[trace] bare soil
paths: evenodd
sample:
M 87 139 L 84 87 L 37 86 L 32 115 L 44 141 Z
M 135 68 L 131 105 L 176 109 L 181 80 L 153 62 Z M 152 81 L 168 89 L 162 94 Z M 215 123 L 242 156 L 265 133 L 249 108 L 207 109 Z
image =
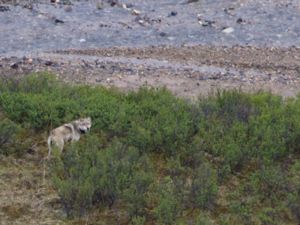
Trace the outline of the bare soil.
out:
M 250 92 L 264 90 L 286 97 L 296 96 L 300 90 L 300 49 L 295 47 L 285 48 L 269 48 L 244 46 L 224 47 L 203 46 L 164 47 L 150 47 L 140 48 L 120 47 L 97 49 L 75 50 L 68 50 L 40 53 L 34 57 L 4 57 L 0 59 L 0 75 L 5 76 L 20 76 L 40 71 L 48 71 L 55 74 L 61 79 L 67 82 L 116 87 L 126 91 L 135 90 L 142 86 L 165 87 L 171 90 L 176 95 L 189 98 L 196 98 L 200 95 L 206 95 L 217 90 L 230 89 L 239 89 Z

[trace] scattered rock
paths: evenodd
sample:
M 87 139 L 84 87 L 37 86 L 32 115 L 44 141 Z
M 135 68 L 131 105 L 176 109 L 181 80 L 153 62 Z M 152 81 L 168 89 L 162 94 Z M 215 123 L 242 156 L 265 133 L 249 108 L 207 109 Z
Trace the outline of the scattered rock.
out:
M 47 66 L 49 66 L 53 65 L 53 62 L 48 60 L 48 61 L 45 62 L 46 67 Z
M 158 34 L 162 37 L 166 37 L 168 35 L 164 32 L 161 32 Z
M 17 62 L 13 63 L 9 66 L 13 69 L 18 69 L 19 67 L 19 63 Z
M 177 12 L 175 11 L 171 11 L 169 15 L 168 16 L 170 17 L 178 15 L 177 14 Z
M 97 2 L 96 7 L 99 11 L 100 10 L 104 8 L 103 2 L 101 1 L 102 2 Z
M 0 12 L 10 11 L 8 10 L 10 10 L 9 6 L 4 6 L 0 5 Z
M 132 15 L 136 15 L 137 16 L 141 14 L 142 13 L 138 10 L 134 9 L 132 11 Z
M 232 27 L 229 27 L 225 28 L 221 31 L 226 34 L 230 34 L 230 33 L 234 32 L 234 28 Z
M 201 21 L 203 20 L 199 20 L 198 23 L 204 27 L 211 26 L 216 22 L 213 21 L 205 20 Z
M 225 13 L 231 16 L 234 16 L 236 14 L 234 12 L 235 8 L 233 7 L 228 7 L 230 8 L 225 8 L 224 11 Z
M 32 64 L 33 63 L 33 59 L 31 58 L 30 58 L 27 60 L 28 64 Z
M 56 24 L 62 23 L 60 24 L 64 23 L 64 21 L 56 18 L 54 20 L 55 25 Z
M 245 24 L 247 22 L 241 18 L 238 18 L 236 22 L 239 24 Z
M 134 5 L 130 3 L 126 4 L 126 7 L 129 8 L 135 7 L 134 6 Z
M 111 7 L 118 6 L 119 4 L 118 0 L 108 0 L 107 2 L 109 3 Z
M 213 26 L 215 23 L 215 21 L 214 21 L 203 19 L 201 14 L 199 14 L 197 15 L 198 23 L 204 27 L 209 26 Z
M 71 12 L 72 11 L 72 7 L 69 5 L 67 6 L 63 9 L 67 12 Z
M 171 36 L 167 38 L 168 40 L 173 41 L 176 39 L 175 37 Z
M 200 0 L 187 0 L 187 1 L 180 3 L 182 4 L 186 4 L 198 2 Z

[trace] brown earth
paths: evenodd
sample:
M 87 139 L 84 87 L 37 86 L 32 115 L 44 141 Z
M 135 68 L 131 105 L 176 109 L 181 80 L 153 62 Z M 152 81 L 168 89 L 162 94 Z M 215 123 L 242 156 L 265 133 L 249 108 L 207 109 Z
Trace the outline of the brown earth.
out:
M 114 86 L 126 91 L 135 90 L 142 86 L 150 86 L 154 87 L 165 86 L 177 95 L 190 98 L 194 98 L 200 95 L 205 95 L 218 89 L 240 89 L 251 92 L 261 90 L 270 91 L 285 97 L 295 96 L 300 90 L 300 49 L 295 47 L 291 48 L 284 48 L 230 47 L 187 46 L 181 47 L 159 47 L 137 48 L 114 48 L 104 49 L 70 50 L 42 53 L 29 57 L 19 58 L 13 57 L 0 59 L 0 74 L 6 76 L 21 75 L 39 71 L 50 71 L 65 81 L 75 83 L 84 83 L 94 85 Z

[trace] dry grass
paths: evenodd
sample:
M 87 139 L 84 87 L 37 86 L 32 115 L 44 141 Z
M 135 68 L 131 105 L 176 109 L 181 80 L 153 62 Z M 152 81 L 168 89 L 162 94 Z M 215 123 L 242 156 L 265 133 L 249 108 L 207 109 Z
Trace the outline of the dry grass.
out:
M 42 163 L 37 163 L 38 160 L 32 158 L 20 159 L 16 159 L 8 157 L 1 157 L 0 162 L 0 224 L 6 225 L 11 224 L 54 224 L 65 224 L 64 220 L 65 216 L 61 208 L 58 197 L 55 191 L 51 188 L 50 184 L 46 181 L 45 185 L 43 185 L 43 167 Z

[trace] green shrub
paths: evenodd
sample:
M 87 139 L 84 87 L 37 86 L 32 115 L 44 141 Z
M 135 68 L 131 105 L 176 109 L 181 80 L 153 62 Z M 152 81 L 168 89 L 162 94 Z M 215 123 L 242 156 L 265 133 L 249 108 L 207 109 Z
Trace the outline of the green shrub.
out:
M 278 224 L 278 217 L 277 219 L 278 212 L 273 208 L 265 208 L 262 210 L 261 211 L 258 216 L 260 220 L 262 225 L 274 225 Z
M 0 80 L 0 92 L 23 93 L 27 93 L 36 94 L 54 92 L 58 89 L 60 84 L 54 75 L 44 72 L 40 72 L 42 73 L 35 73 L 25 77 L 17 79 L 18 78 L 1 77 Z
M 99 205 L 111 207 L 117 199 L 121 200 L 125 196 L 131 210 L 133 210 L 132 214 L 139 214 L 143 209 L 138 207 L 144 207 L 144 196 L 151 182 L 151 175 L 146 174 L 151 167 L 148 160 L 144 157 L 140 157 L 139 152 L 134 148 L 127 147 L 116 141 L 110 146 L 105 149 L 99 149 L 100 141 L 98 137 L 92 135 L 86 137 L 86 141 L 76 145 L 72 145 L 67 148 L 65 153 L 62 158 L 58 157 L 53 160 L 51 166 L 54 185 L 57 188 L 65 209 L 69 216 L 76 216 L 85 214 L 91 207 Z
M 131 182 L 127 188 L 123 191 L 123 199 L 126 203 L 127 207 L 127 213 L 128 211 L 130 217 L 135 216 L 143 216 L 146 214 L 147 200 L 147 195 L 149 191 L 149 187 L 153 182 L 154 175 L 153 177 L 152 169 L 148 168 L 147 168 L 145 172 L 145 166 L 146 168 L 150 164 L 148 160 L 147 159 L 143 159 L 141 158 L 138 166 L 133 166 L 135 167 L 134 171 L 132 175 Z
M 172 179 L 169 177 L 165 177 L 162 183 L 160 184 L 159 189 L 159 195 L 158 204 L 154 211 L 158 224 L 166 225 L 170 225 L 175 223 L 174 222 L 179 211 L 179 203 L 176 197 L 176 194 L 174 185 Z
M 190 107 L 185 101 L 175 98 L 171 93 L 164 89 L 160 90 L 145 89 L 141 89 L 136 93 L 130 93 L 127 98 L 129 103 L 133 104 L 132 110 L 127 115 L 132 118 L 131 127 L 128 132 L 128 143 L 136 147 L 144 152 L 162 152 L 169 156 L 173 156 L 177 154 L 177 151 L 185 147 L 189 139 L 190 135 L 194 132 L 192 128 L 193 121 L 192 120 L 190 111 Z
M 142 88 L 136 92 L 122 93 L 112 89 L 80 85 L 74 86 L 60 83 L 55 77 L 47 74 L 34 74 L 25 78 L 19 79 L 4 78 L 0 82 L 0 110 L 8 119 L 0 121 L 0 146 L 1 154 L 9 154 L 22 151 L 25 138 L 31 142 L 36 131 L 40 133 L 80 117 L 92 116 L 92 135 L 85 135 L 78 143 L 66 145 L 65 153 L 52 159 L 50 167 L 52 171 L 53 183 L 58 192 L 68 216 L 82 215 L 94 207 L 112 207 L 116 201 L 125 207 L 133 224 L 147 223 L 146 219 L 155 217 L 160 224 L 176 224 L 176 217 L 183 216 L 185 210 L 192 208 L 212 209 L 215 204 L 218 190 L 217 181 L 225 185 L 236 180 L 247 183 L 233 199 L 224 199 L 231 202 L 228 217 L 237 224 L 249 224 L 259 221 L 266 224 L 276 220 L 269 208 L 281 201 L 288 207 L 295 218 L 299 218 L 299 169 L 295 164 L 287 175 L 288 165 L 291 156 L 297 156 L 300 148 L 300 96 L 294 99 L 284 100 L 280 97 L 265 93 L 248 94 L 237 91 L 225 91 L 193 103 L 177 98 L 165 89 L 156 89 Z M 253 207 L 260 206 L 266 204 L 266 210 L 255 216 Z M 17 128 L 19 124 L 26 132 L 20 135 Z M 156 168 L 151 165 L 157 158 L 161 159 Z M 200 223 L 210 223 L 205 217 Z M 282 168 L 276 164 L 284 162 Z M 249 172 L 253 175 L 244 179 Z
M 0 121 L 0 154 L 8 155 L 12 153 L 12 149 L 13 149 L 11 145 L 15 143 L 16 139 L 17 132 L 19 131 L 19 126 L 10 120 L 8 119 L 2 119 L 4 120 Z
M 282 196 L 284 194 L 287 187 L 287 181 L 286 176 L 283 172 L 281 167 L 275 166 L 269 166 L 267 167 L 263 166 L 262 168 L 253 174 L 252 174 L 250 178 L 252 187 L 257 192 L 255 193 L 262 197 L 262 199 L 271 200 L 274 198 Z
M 202 163 L 193 173 L 192 182 L 190 194 L 190 202 L 196 207 L 198 207 L 202 209 L 212 208 L 215 202 L 216 196 L 218 191 L 217 180 L 216 172 L 214 170 L 208 163 Z
M 209 217 L 205 214 L 201 213 L 201 214 L 197 216 L 199 217 L 197 217 L 195 222 L 194 225 L 213 225 L 213 223 Z
M 145 217 L 135 216 L 137 217 L 133 217 L 131 221 L 131 225 L 143 225 L 147 222 L 146 221 Z

